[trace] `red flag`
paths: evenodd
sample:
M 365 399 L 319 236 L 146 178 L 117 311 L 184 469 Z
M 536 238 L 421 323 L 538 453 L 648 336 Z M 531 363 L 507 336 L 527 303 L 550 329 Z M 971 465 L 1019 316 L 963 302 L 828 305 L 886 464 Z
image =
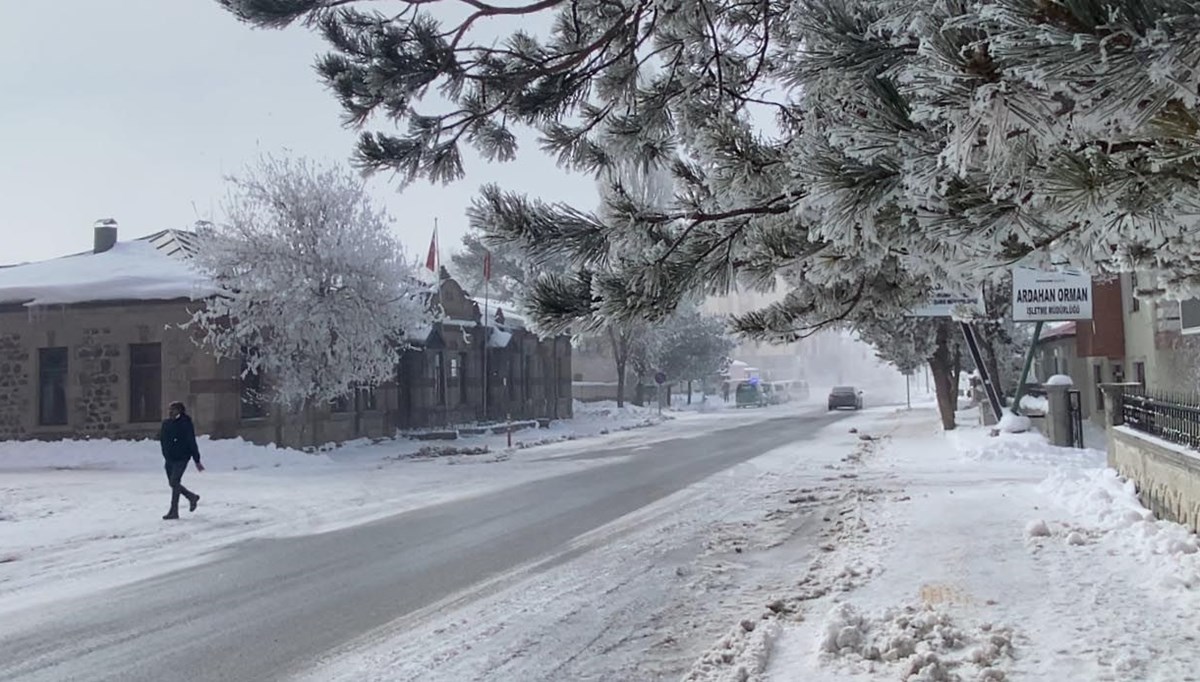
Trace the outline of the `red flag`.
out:
M 435 227 L 432 237 L 425 265 L 426 268 L 432 272 L 436 272 L 437 266 L 437 228 Z
M 491 276 L 491 255 L 489 250 L 485 250 L 483 262 L 483 277 L 485 282 L 490 282 Z

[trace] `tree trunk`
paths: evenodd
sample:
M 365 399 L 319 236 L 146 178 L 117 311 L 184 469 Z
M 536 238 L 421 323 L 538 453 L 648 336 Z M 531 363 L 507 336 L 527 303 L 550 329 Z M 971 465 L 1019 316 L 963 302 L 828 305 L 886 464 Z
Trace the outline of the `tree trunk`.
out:
M 936 396 L 943 428 L 947 431 L 956 429 L 955 415 L 957 398 L 957 387 L 954 383 L 954 362 L 950 345 L 950 332 L 951 322 L 939 322 L 937 327 L 935 351 L 929 362 L 930 370 L 933 378 Z
M 953 394 L 954 410 L 956 411 L 960 408 L 958 387 L 960 386 L 960 379 L 962 371 L 962 346 L 959 344 L 952 344 L 953 348 L 951 370 L 952 368 Z M 952 328 L 947 328 L 948 339 L 956 330 Z
M 624 406 L 626 387 L 626 370 L 624 362 L 618 361 L 617 364 L 617 405 L 619 408 Z
M 620 341 L 614 329 L 610 326 L 607 330 L 616 367 L 617 373 L 617 404 L 618 408 L 623 408 L 625 399 L 626 379 L 627 349 Z
M 692 405 L 692 395 L 693 383 L 690 379 L 687 383 L 688 396 L 687 397 L 687 405 Z
M 1003 389 L 1004 383 L 1000 375 L 995 346 L 995 339 L 989 334 L 985 334 L 982 341 L 984 360 L 992 380 L 992 384 L 998 394 L 1002 407 L 1006 402 L 1005 394 Z

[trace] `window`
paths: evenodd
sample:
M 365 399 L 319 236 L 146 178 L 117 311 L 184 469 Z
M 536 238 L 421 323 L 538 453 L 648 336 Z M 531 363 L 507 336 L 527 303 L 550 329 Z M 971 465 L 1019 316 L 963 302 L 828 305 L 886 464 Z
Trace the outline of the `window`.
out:
M 467 357 L 466 353 L 460 353 L 456 360 L 458 365 L 458 380 L 459 400 L 460 404 L 466 404 L 468 401 L 468 388 L 466 372 L 467 364 Z
M 1146 381 L 1145 362 L 1134 362 L 1135 380 L 1144 389 L 1146 385 Z
M 357 388 L 356 397 L 358 404 L 358 411 L 373 411 L 377 409 L 377 397 L 375 387 L 371 386 Z
M 244 419 L 251 419 L 262 418 L 267 414 L 262 401 L 262 375 L 256 372 L 250 373 L 248 369 L 248 362 L 243 358 L 240 369 L 240 416 Z
M 533 363 L 533 357 L 526 354 L 523 358 L 523 374 L 524 396 L 527 401 L 533 397 L 533 379 L 532 375 Z
M 1096 405 L 1098 409 L 1104 409 L 1105 404 L 1103 390 L 1101 386 L 1104 382 L 1103 381 L 1102 366 L 1096 363 L 1093 367 L 1093 378 L 1096 401 Z
M 67 413 L 66 388 L 68 365 L 68 350 L 65 346 L 39 349 L 39 425 L 64 425 L 68 424 Z
M 1200 334 L 1200 299 L 1189 299 L 1180 302 L 1180 320 L 1183 334 Z
M 354 390 L 338 396 L 330 401 L 330 411 L 333 413 L 346 413 L 350 411 Z
M 1140 301 L 1138 297 L 1138 280 L 1136 271 L 1130 273 L 1131 295 L 1131 312 L 1138 312 L 1140 309 Z
M 439 352 L 434 354 L 434 376 L 436 404 L 441 405 L 446 405 L 446 387 L 447 389 L 445 358 L 443 354 Z
M 149 422 L 156 422 L 162 419 L 162 374 L 161 345 L 156 342 L 146 344 L 131 344 L 129 348 L 130 365 L 129 376 L 130 401 L 129 406 L 129 419 L 130 423 Z

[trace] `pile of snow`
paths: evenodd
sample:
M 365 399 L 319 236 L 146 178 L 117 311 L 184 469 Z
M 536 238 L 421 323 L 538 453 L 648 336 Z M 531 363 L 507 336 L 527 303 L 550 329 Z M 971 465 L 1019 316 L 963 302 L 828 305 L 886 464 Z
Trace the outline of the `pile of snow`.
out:
M 1026 394 L 1021 397 L 1019 406 L 1023 411 L 1044 414 L 1049 413 L 1049 400 L 1044 396 L 1037 396 Z
M 889 609 L 877 618 L 867 617 L 850 604 L 842 603 L 834 607 L 828 615 L 820 648 L 828 656 L 892 664 L 900 670 L 900 679 L 945 682 L 964 679 L 963 673 L 971 672 L 967 679 L 1002 680 L 1006 677 L 999 666 L 1012 659 L 1012 631 L 985 623 L 975 632 L 968 632 L 958 627 L 950 616 L 930 607 Z
M 997 427 L 1002 433 L 1016 434 L 1029 432 L 1032 428 L 1032 421 L 1027 417 L 1015 414 L 1011 412 L 1006 412 L 999 422 Z
M 684 678 L 684 682 L 743 682 L 759 678 L 766 670 L 774 643 L 781 630 L 779 624 L 772 620 L 757 621 L 745 619 L 736 626 L 711 649 L 698 660 Z
M 657 407 L 648 405 L 638 406 L 631 403 L 626 403 L 619 408 L 615 401 L 584 402 L 576 400 L 573 404 L 573 421 L 577 423 L 582 422 L 613 421 L 633 422 L 654 421 L 660 420 Z
M 1073 546 L 1095 543 L 1110 555 L 1124 555 L 1134 558 L 1136 564 L 1143 567 L 1146 583 L 1174 593 L 1200 591 L 1200 542 L 1195 534 L 1182 524 L 1156 519 L 1139 501 L 1133 482 L 1123 480 L 1111 468 L 1076 473 L 1059 472 L 1047 479 L 1040 488 L 1071 513 L 1077 524 L 1054 524 L 1047 535 L 1059 537 L 1065 544 Z
M 961 427 L 948 433 L 947 437 L 960 455 L 972 461 L 1032 465 L 1050 468 L 1065 467 L 1069 469 L 1105 467 L 1106 455 L 1103 451 L 1052 446 L 1043 434 L 1034 430 L 1021 433 L 1002 433 L 1000 438 L 990 437 L 988 429 Z
M 1050 377 L 1043 385 L 1048 386 L 1073 386 L 1074 384 L 1073 379 L 1067 375 L 1058 374 Z

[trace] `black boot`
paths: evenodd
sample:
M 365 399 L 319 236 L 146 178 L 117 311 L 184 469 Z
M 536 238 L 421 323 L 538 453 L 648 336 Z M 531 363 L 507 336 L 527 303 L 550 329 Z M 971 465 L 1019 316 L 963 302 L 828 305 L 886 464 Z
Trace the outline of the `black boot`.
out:
M 179 519 L 178 510 L 170 510 L 167 514 L 163 516 L 163 520 L 175 520 Z
M 189 499 L 189 512 L 195 512 L 197 508 L 200 497 L 198 494 L 193 493 Z

